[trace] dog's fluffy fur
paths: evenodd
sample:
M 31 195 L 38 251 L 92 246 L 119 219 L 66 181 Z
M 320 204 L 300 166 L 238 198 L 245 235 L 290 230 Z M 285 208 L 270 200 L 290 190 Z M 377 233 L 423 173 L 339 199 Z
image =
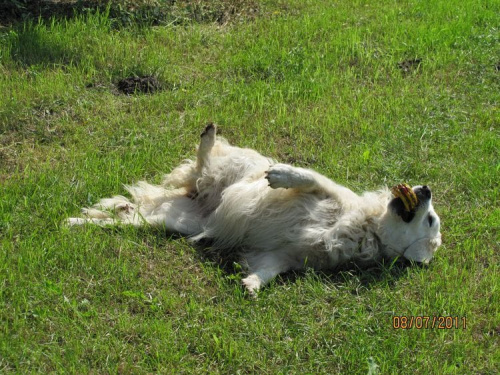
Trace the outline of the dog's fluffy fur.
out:
M 249 292 L 253 294 L 263 285 L 280 273 L 312 267 L 316 269 L 327 269 L 352 261 L 363 264 L 373 263 L 384 257 L 389 258 L 403 257 L 418 262 L 428 263 L 441 242 L 440 221 L 432 206 L 430 189 L 426 186 L 413 187 L 420 203 L 413 212 L 407 212 L 400 198 L 395 198 L 387 188 L 359 195 L 314 171 L 276 163 L 253 150 L 234 147 L 216 135 L 216 127 L 210 123 L 202 134 L 196 160 L 186 161 L 166 176 L 161 187 L 142 182 L 126 187 L 133 199 L 117 196 L 102 200 L 92 208 L 84 209 L 85 218 L 68 218 L 69 225 L 90 223 L 101 225 L 125 224 L 162 226 L 171 231 L 190 237 L 193 241 L 210 240 L 215 249 L 239 251 L 249 273 L 243 282 Z

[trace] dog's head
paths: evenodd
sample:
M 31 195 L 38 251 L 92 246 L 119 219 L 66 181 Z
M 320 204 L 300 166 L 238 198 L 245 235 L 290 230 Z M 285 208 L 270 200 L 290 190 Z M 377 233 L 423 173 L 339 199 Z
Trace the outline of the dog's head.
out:
M 381 226 L 381 239 L 386 248 L 386 255 L 391 257 L 402 256 L 409 260 L 424 263 L 428 263 L 432 258 L 436 250 L 441 244 L 440 220 L 432 205 L 432 193 L 429 187 L 425 186 L 414 186 L 412 190 L 417 199 L 416 204 L 409 208 L 407 204 L 402 200 L 406 197 L 393 196 L 389 202 L 387 211 L 382 219 Z

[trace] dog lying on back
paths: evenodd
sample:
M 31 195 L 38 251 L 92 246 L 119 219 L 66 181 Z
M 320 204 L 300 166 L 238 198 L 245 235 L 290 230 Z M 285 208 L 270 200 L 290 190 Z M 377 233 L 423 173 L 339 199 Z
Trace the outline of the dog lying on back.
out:
M 249 273 L 242 283 L 252 295 L 281 272 L 311 267 L 318 270 L 334 268 L 349 261 L 364 265 L 386 258 L 392 259 L 402 257 L 412 261 L 428 263 L 441 243 L 440 220 L 433 208 L 431 190 L 426 186 L 395 190 L 384 189 L 359 195 L 314 171 L 277 163 L 253 150 L 235 147 L 216 135 L 216 126 L 210 123 L 203 132 L 195 160 L 185 161 L 166 176 L 161 186 L 140 182 L 127 188 L 133 200 L 120 196 L 104 199 L 94 206 L 83 210 L 85 218 L 68 218 L 69 225 L 93 224 L 102 225 L 132 224 L 136 226 L 149 225 L 163 227 L 168 231 L 183 234 L 193 241 L 208 240 L 215 249 L 238 251 Z

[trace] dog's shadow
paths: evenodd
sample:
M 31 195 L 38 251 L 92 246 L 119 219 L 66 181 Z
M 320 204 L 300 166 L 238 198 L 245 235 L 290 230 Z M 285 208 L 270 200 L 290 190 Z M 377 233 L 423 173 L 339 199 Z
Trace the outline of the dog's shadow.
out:
M 374 264 L 368 267 L 357 264 L 352 262 L 332 269 L 326 270 L 314 271 L 315 278 L 327 285 L 331 285 L 335 287 L 344 287 L 349 289 L 353 295 L 358 295 L 361 289 L 370 289 L 382 286 L 393 288 L 398 280 L 406 275 L 409 270 L 416 265 L 406 260 L 389 261 L 385 260 Z M 307 276 L 308 270 L 302 271 L 293 271 L 285 273 L 278 278 L 277 282 L 282 283 L 292 283 Z
M 426 267 L 422 265 L 402 258 L 395 260 L 383 260 L 369 266 L 363 266 L 352 262 L 329 270 L 314 271 L 315 278 L 328 285 L 350 287 L 352 294 L 358 294 L 361 288 L 371 289 L 383 285 L 392 288 L 400 278 L 406 276 L 409 270 L 415 267 Z M 193 248 L 195 257 L 200 263 L 209 264 L 221 270 L 223 274 L 228 276 L 245 275 L 245 267 L 239 255 L 244 249 L 232 249 L 228 251 L 215 250 L 208 239 L 197 243 L 190 243 L 189 246 Z M 166 233 L 160 229 L 148 228 L 136 228 L 142 234 L 157 234 L 158 244 L 165 242 L 173 242 L 185 240 L 184 236 L 178 234 Z M 311 270 L 307 269 L 299 271 L 290 271 L 279 275 L 273 282 L 278 285 L 292 284 L 299 280 L 305 279 Z
M 352 294 L 358 294 L 360 287 L 368 289 L 382 285 L 387 286 L 390 288 L 394 287 L 398 279 L 405 276 L 411 268 L 426 266 L 409 261 L 403 258 L 393 260 L 384 259 L 369 266 L 365 266 L 351 262 L 333 269 L 328 270 L 314 271 L 315 277 L 326 284 L 335 285 L 356 285 L 352 290 Z M 210 241 L 207 241 L 202 243 L 192 244 L 200 262 L 210 263 L 222 270 L 224 274 L 231 275 L 244 274 L 244 264 L 241 263 L 241 259 L 238 255 L 238 251 L 224 252 L 212 249 Z M 279 285 L 292 284 L 300 279 L 304 279 L 311 270 L 306 267 L 303 271 L 290 271 L 279 275 L 274 282 Z

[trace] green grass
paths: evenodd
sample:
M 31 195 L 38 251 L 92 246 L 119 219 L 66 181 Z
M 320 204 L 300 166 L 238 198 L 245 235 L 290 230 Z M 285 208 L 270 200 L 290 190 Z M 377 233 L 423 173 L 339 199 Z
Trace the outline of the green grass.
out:
M 343 373 L 418 374 L 496 374 L 500 360 L 499 241 L 500 214 L 499 197 L 500 1 L 293 1 L 263 1 L 257 18 L 230 24 L 193 23 L 177 26 L 116 28 L 105 13 L 49 22 L 28 22 L 0 30 L 0 373 L 8 373 Z M 277 279 L 253 301 L 244 295 L 237 271 L 228 272 L 182 240 L 151 229 L 64 228 L 61 223 L 101 197 L 124 193 L 122 184 L 144 179 L 156 182 L 182 159 L 192 156 L 202 125 L 215 120 L 231 143 L 255 149 L 283 161 L 315 169 L 359 192 L 401 182 L 431 184 L 445 242 L 428 268 L 388 266 L 366 271 L 352 270 L 324 275 L 310 271 Z M 393 330 L 392 317 L 401 315 L 455 316 L 467 318 L 467 329 Z M 119 79 L 136 74 L 156 75 L 165 89 L 153 95 L 119 96 L 115 85 Z M 405 71 L 397 64 L 420 58 Z

